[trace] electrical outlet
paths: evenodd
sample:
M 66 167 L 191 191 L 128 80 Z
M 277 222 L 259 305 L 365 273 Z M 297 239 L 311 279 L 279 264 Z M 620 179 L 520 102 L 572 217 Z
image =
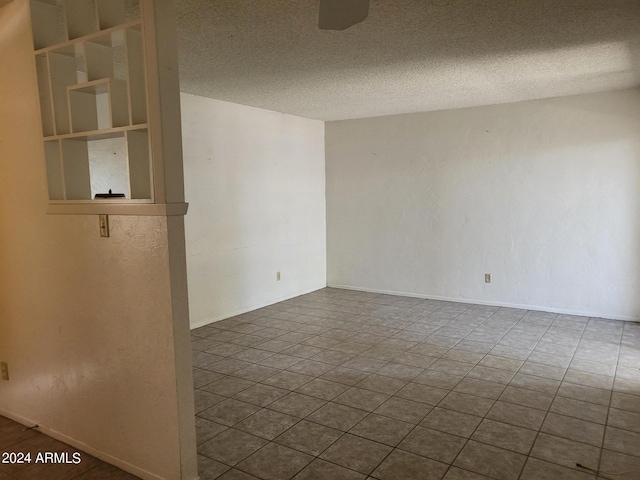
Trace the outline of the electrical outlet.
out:
M 9 380 L 8 364 L 5 362 L 1 362 L 0 365 L 1 374 L 1 378 L 4 380 Z
M 491 274 L 485 274 L 485 283 L 491 283 Z
M 276 280 L 279 281 L 281 280 L 281 274 L 280 272 L 276 272 Z

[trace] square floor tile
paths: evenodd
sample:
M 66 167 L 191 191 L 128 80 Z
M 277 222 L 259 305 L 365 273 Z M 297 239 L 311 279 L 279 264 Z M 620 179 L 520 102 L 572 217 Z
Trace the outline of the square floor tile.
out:
M 600 453 L 600 448 L 543 433 L 540 433 L 537 438 L 530 454 L 530 456 L 544 460 L 571 468 L 575 468 L 577 463 L 588 466 L 597 465 Z
M 372 474 L 376 479 L 385 480 L 438 480 L 443 477 L 448 467 L 447 465 L 415 454 L 396 449 L 380 464 Z
M 343 405 L 330 402 L 307 417 L 308 420 L 336 429 L 346 432 L 352 428 L 367 415 L 368 412 Z
M 235 465 L 268 443 L 266 440 L 234 429 L 228 429 L 200 446 L 198 450 L 203 455 L 231 466 Z
M 396 397 L 427 404 L 435 406 L 444 398 L 450 393 L 446 390 L 431 386 L 414 383 L 409 383 L 395 394 Z
M 338 440 L 320 455 L 321 458 L 364 474 L 370 474 L 392 450 L 391 447 L 366 439 L 348 434 Z
M 261 384 L 257 384 L 234 395 L 234 398 L 248 403 L 264 407 L 270 404 L 289 393 L 287 390 L 281 389 L 271 386 Z
M 515 387 L 511 386 L 507 386 L 503 393 L 501 395 L 499 399 L 504 402 L 520 405 L 546 411 L 550 406 L 553 399 L 553 395 L 543 393 Z
M 605 406 L 608 406 L 610 401 L 611 395 L 611 391 L 585 386 L 562 382 L 558 390 L 557 395 L 580 400 Z
M 275 439 L 275 442 L 314 456 L 318 456 L 344 434 L 342 431 L 327 427 L 325 426 L 303 420 L 290 428 Z
M 390 363 L 380 369 L 377 373 L 385 376 L 394 378 L 405 381 L 411 381 L 417 376 L 424 371 L 424 368 L 407 365 L 400 363 Z
M 196 417 L 196 430 L 197 444 L 199 445 L 212 438 L 228 428 L 227 426 L 210 421 L 200 417 Z
M 392 395 L 404 387 L 407 383 L 406 381 L 377 374 L 371 374 L 356 384 L 357 387 L 375 392 L 383 393 L 388 395 Z
M 453 466 L 451 466 L 442 480 L 492 480 L 488 477 Z
M 601 405 L 585 402 L 571 398 L 556 396 L 554 399 L 549 411 L 552 412 L 595 423 L 604 424 L 606 423 L 608 412 L 608 408 Z
M 519 453 L 528 455 L 530 450 L 533 445 L 537 435 L 536 431 L 508 424 L 487 419 L 485 418 L 473 434 L 471 438 L 476 441 Z
M 397 397 L 392 397 L 387 400 L 374 411 L 375 413 L 413 424 L 419 423 L 429 412 L 433 407 L 429 405 Z
M 432 364 L 429 368 L 429 370 L 435 370 L 454 375 L 464 376 L 472 370 L 475 364 L 470 364 L 442 358 Z
M 559 380 L 554 380 L 546 378 L 523 374 L 519 372 L 514 376 L 509 385 L 514 387 L 523 388 L 531 391 L 553 395 L 556 393 L 561 383 Z
M 640 456 L 640 433 L 620 429 L 609 426 L 607 427 L 604 442 L 604 448 L 630 455 Z
M 481 397 L 495 400 L 500 397 L 500 396 L 505 389 L 505 385 L 497 383 L 466 377 L 454 388 L 454 391 L 474 395 Z
M 399 444 L 398 448 L 407 451 L 449 464 L 453 461 L 465 444 L 467 439 L 435 430 L 418 426 L 410 432 L 408 436 Z
M 382 404 L 390 396 L 382 393 L 374 392 L 355 387 L 352 387 L 333 399 L 333 402 L 372 412 Z
M 254 382 L 231 376 L 228 376 L 210 383 L 202 390 L 219 395 L 230 397 L 256 384 Z
M 484 416 L 492 406 L 494 402 L 491 400 L 473 395 L 469 395 L 457 392 L 450 392 L 438 405 L 439 407 L 479 416 Z
M 204 386 L 210 383 L 223 377 L 223 375 L 218 373 L 207 370 L 206 369 L 194 368 L 193 371 L 193 376 L 194 388 L 199 388 Z
M 385 361 L 376 359 L 362 356 L 357 356 L 352 359 L 344 363 L 342 366 L 353 369 L 361 371 L 367 373 L 375 373 L 387 364 L 389 362 Z
M 289 390 L 293 390 L 313 380 L 314 377 L 293 372 L 285 371 L 280 372 L 262 381 L 262 383 Z
M 577 441 L 598 447 L 602 446 L 605 427 L 601 424 L 594 423 L 554 413 L 548 413 L 540 430 L 551 435 Z
M 305 395 L 295 392 L 291 392 L 286 396 L 269 405 L 269 409 L 274 410 L 301 418 L 304 418 L 327 403 L 327 401 L 318 398 Z
M 500 480 L 517 480 L 524 466 L 527 457 L 523 455 L 480 443 L 470 440 L 465 446 L 453 463 L 456 466 Z
M 436 407 L 424 419 L 420 424 L 421 426 L 467 438 L 470 437 L 482 420 L 482 418 L 477 416 Z
M 298 422 L 299 418 L 272 410 L 266 409 L 261 410 L 235 425 L 236 430 L 237 429 L 268 440 L 272 440 L 279 435 Z
M 354 471 L 320 459 L 316 459 L 312 462 L 293 478 L 295 480 L 363 480 L 367 477 L 365 475 Z
M 230 467 L 219 462 L 211 459 L 202 455 L 198 455 L 198 472 L 201 480 L 212 479 L 217 479 L 224 473 L 230 469 Z M 113 477 L 105 477 L 104 476 L 105 480 L 112 478 Z
M 396 447 L 414 427 L 415 425 L 385 416 L 374 414 L 370 414 L 349 431 L 349 433 L 381 443 Z
M 194 393 L 194 399 L 195 413 L 197 414 L 208 408 L 225 400 L 226 397 L 201 390 L 195 388 Z
M 540 410 L 513 404 L 497 401 L 485 417 L 491 419 L 501 422 L 534 430 L 539 430 L 545 417 L 545 412 Z
M 237 400 L 233 399 L 228 399 L 203 411 L 198 415 L 206 419 L 228 426 L 232 426 L 256 412 L 260 410 L 260 407 Z
M 616 476 L 616 479 L 631 480 L 638 480 L 637 472 L 640 471 L 640 457 L 627 455 L 625 454 L 604 449 L 602 452 L 602 456 L 600 464 L 600 469 L 604 471 L 613 472 L 626 472 L 625 474 Z
M 566 480 L 596 480 L 595 476 L 588 473 L 578 471 L 531 457 L 529 457 L 519 480 L 559 479 Z
M 275 443 L 270 443 L 243 461 L 238 466 L 239 469 L 266 480 L 287 480 L 292 478 L 314 459 L 312 456 L 306 454 Z
M 622 410 L 610 407 L 608 421 L 608 425 L 636 432 L 640 432 L 640 413 Z
M 293 372 L 311 376 L 317 377 L 333 369 L 334 367 L 333 365 L 309 359 L 306 359 L 288 368 L 288 370 Z
M 369 374 L 361 371 L 341 366 L 333 369 L 323 374 L 320 378 L 326 380 L 351 386 L 355 385 L 367 377 Z
M 296 392 L 326 400 L 331 400 L 339 395 L 349 389 L 349 386 L 342 384 L 318 378 L 313 380 L 296 389 Z
M 453 389 L 464 377 L 443 372 L 427 369 L 413 380 L 416 383 L 427 385 L 449 390 Z
M 262 365 L 252 364 L 250 366 L 237 371 L 232 374 L 233 376 L 254 382 L 261 382 L 277 374 L 280 370 Z

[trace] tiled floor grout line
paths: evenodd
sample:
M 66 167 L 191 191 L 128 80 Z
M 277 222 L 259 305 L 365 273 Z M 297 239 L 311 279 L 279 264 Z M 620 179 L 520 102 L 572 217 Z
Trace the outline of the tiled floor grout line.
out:
M 620 338 L 618 345 L 618 352 L 616 356 L 615 366 L 613 379 L 613 383 L 610 391 L 609 398 L 609 402 L 607 408 L 607 412 L 605 420 L 604 429 L 601 448 L 596 469 L 597 473 L 597 478 L 603 478 L 600 474 L 603 453 L 605 448 L 605 441 L 607 433 L 609 416 L 612 408 L 611 404 L 613 396 L 615 389 L 615 383 L 617 376 L 618 365 L 620 355 L 622 340 L 624 337 L 624 329 L 627 325 L 625 322 Z
M 489 413 L 493 407 L 499 400 L 499 399 L 509 385 L 511 381 L 520 370 L 535 348 L 535 346 L 530 352 L 526 359 L 524 359 L 522 364 L 514 374 L 512 378 L 508 384 L 506 384 L 503 390 L 499 396 L 493 402 L 487 411 L 482 417 L 482 419 L 475 428 L 473 432 L 471 433 L 458 453 L 452 461 L 447 471 L 451 468 L 460 454 L 471 440 L 473 436 L 477 430 L 487 417 L 486 417 Z M 501 339 L 505 337 L 515 326 L 519 324 L 526 315 L 526 312 L 501 338 Z M 523 471 L 526 463 L 526 459 L 524 464 L 518 477 L 519 478 Z M 540 338 L 540 339 L 545 335 L 543 333 Z M 541 341 L 536 342 L 536 346 Z M 545 330 L 545 334 L 548 328 L 548 326 Z M 497 448 L 501 447 L 496 447 L 492 445 L 492 447 Z M 499 341 L 494 344 L 497 345 Z M 445 472 L 445 476 L 446 474 L 448 472 Z M 535 439 L 534 442 L 535 444 Z M 479 442 L 482 443 L 484 442 Z M 533 443 L 532 446 L 533 448 Z M 528 460 L 528 455 L 527 458 Z
M 531 453 L 534 448 L 547 417 L 559 390 L 563 382 L 566 375 L 569 370 L 574 357 L 581 340 L 583 337 L 589 323 L 587 323 L 580 336 L 577 343 L 568 365 L 558 386 L 556 389 L 550 404 L 547 409 L 540 425 L 537 431 L 530 448 L 527 454 L 527 458 L 518 478 L 520 479 L 524 472 L 524 468 L 531 457 Z M 545 335 L 551 326 L 553 322 L 552 322 L 547 330 L 545 330 Z M 554 461 L 549 463 L 555 463 Z M 537 346 L 540 342 L 535 345 Z M 544 461 L 549 461 L 548 459 Z

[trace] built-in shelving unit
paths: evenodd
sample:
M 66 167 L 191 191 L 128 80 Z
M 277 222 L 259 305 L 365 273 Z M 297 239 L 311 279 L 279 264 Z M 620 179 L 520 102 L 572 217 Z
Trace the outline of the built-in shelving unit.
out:
M 154 191 L 154 166 L 148 109 L 149 103 L 147 57 L 142 0 L 30 0 L 36 66 L 38 79 L 46 169 L 51 213 L 81 213 L 114 212 L 113 208 L 105 210 L 104 205 L 139 205 L 132 212 L 140 214 L 154 214 L 167 210 L 154 205 L 145 213 L 140 204 L 165 203 Z M 104 194 L 110 191 L 125 196 L 96 199 L 96 194 Z

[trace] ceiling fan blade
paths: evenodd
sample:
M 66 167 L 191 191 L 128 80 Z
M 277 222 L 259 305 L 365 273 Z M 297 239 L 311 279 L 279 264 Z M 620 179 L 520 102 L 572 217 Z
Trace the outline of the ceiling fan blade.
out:
M 344 30 L 354 25 L 363 21 L 367 18 L 369 10 L 369 0 L 319 0 L 319 28 L 325 30 Z

